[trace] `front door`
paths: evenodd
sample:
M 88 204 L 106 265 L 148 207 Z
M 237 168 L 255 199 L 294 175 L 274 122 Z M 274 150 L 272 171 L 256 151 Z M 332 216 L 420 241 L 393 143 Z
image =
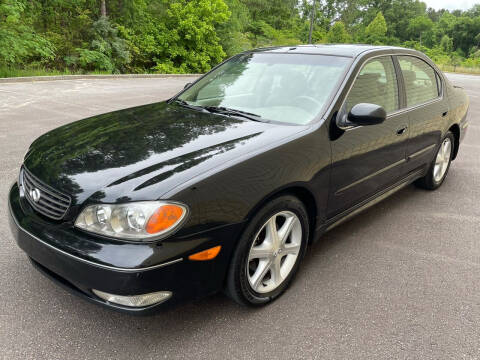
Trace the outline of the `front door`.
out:
M 395 68 L 391 56 L 375 57 L 367 61 L 360 71 L 340 111 L 338 116 L 343 116 L 348 113 L 353 106 L 359 103 L 371 103 L 383 106 L 387 113 L 387 119 L 381 124 L 366 126 L 357 126 L 345 131 L 338 139 L 332 141 L 332 164 L 329 199 L 327 217 L 331 218 L 357 204 L 399 180 L 404 173 L 408 132 L 408 114 L 398 111 L 400 107 L 398 84 Z

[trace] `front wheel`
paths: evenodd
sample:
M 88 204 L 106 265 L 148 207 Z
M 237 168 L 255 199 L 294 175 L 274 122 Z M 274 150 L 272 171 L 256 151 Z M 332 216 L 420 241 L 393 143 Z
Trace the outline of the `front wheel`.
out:
M 276 198 L 263 207 L 252 219 L 241 238 L 233 256 L 228 275 L 226 290 L 227 294 L 239 304 L 257 306 L 266 304 L 282 294 L 287 288 L 298 269 L 301 259 L 305 252 L 309 231 L 307 212 L 302 202 L 295 197 L 286 195 Z
M 451 162 L 452 158 L 455 139 L 453 133 L 449 131 L 445 136 L 442 141 L 437 151 L 435 158 L 430 167 L 425 177 L 417 180 L 416 184 L 420 187 L 430 190 L 434 190 L 441 186 L 447 175 Z

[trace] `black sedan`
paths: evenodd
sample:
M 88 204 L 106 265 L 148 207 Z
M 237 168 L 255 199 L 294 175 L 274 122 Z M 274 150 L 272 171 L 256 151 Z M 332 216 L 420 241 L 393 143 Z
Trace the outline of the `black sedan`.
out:
M 104 114 L 72 123 L 53 130 L 34 141 L 25 156 L 18 180 L 11 189 L 9 196 L 11 227 L 19 246 L 25 251 L 34 266 L 69 290 L 94 302 L 132 313 L 142 313 L 181 301 L 223 291 L 240 304 L 263 305 L 280 296 L 291 282 L 310 243 L 323 233 L 412 182 L 428 190 L 441 186 L 457 153 L 467 127 L 468 100 L 462 89 L 451 85 L 438 68 L 423 53 L 402 48 L 355 45 L 311 45 L 261 49 L 240 54 L 221 64 L 167 101 Z

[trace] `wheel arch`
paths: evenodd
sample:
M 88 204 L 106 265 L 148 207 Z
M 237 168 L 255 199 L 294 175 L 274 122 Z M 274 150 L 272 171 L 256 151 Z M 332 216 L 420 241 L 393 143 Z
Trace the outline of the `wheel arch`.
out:
M 454 124 L 448 129 L 453 133 L 455 140 L 452 159 L 453 161 L 456 157 L 459 149 L 460 135 L 460 128 L 458 124 Z
M 291 195 L 296 197 L 305 205 L 307 212 L 309 220 L 309 237 L 308 241 L 311 242 L 314 237 L 316 226 L 318 211 L 318 207 L 317 202 L 313 193 L 307 186 L 299 184 L 293 184 L 283 187 L 272 192 L 265 197 L 260 201 L 251 209 L 246 218 L 247 221 L 253 217 L 263 206 L 273 199 L 283 195 Z

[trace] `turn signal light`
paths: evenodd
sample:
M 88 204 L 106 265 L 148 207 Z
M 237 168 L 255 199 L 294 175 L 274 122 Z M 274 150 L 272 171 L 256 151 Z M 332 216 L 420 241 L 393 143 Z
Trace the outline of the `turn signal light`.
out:
M 151 216 L 145 228 L 148 233 L 153 234 L 163 231 L 171 227 L 181 219 L 184 213 L 184 208 L 180 206 L 172 204 L 164 205 L 158 208 Z
M 218 246 L 193 254 L 189 256 L 189 260 L 198 261 L 205 261 L 214 259 L 219 253 L 221 249 L 221 246 Z

